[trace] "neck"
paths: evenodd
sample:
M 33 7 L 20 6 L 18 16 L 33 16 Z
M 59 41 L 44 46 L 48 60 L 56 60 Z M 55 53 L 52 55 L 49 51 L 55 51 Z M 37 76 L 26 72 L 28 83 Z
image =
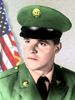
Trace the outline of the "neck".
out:
M 49 80 L 51 82 L 53 74 L 54 69 L 54 65 L 51 69 L 45 72 L 43 69 L 43 71 L 39 70 L 33 70 L 29 69 L 29 71 L 33 78 L 36 84 L 38 79 L 40 76 L 46 76 Z
M 54 70 L 54 64 L 53 64 L 50 66 L 46 65 L 41 67 L 42 68 L 31 70 L 33 69 L 29 69 L 29 71 L 32 71 L 36 74 L 40 76 L 44 76 L 48 74 L 53 68 Z

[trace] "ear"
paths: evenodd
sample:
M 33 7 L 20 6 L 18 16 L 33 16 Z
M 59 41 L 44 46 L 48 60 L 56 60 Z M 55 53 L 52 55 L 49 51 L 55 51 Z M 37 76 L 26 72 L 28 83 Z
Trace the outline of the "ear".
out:
M 60 44 L 56 44 L 55 53 L 57 53 L 61 50 L 62 46 L 62 43 L 58 43 Z

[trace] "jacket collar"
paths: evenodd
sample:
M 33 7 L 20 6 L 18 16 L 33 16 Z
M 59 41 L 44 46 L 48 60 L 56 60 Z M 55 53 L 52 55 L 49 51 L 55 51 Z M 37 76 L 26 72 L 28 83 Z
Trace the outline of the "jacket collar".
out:
M 27 68 L 25 67 L 25 64 L 22 64 L 19 66 L 19 71 L 18 71 L 18 80 L 16 81 L 14 89 L 15 88 L 15 90 L 20 96 L 22 96 L 22 98 L 24 97 L 25 98 L 26 97 L 26 100 L 34 100 L 33 98 L 35 98 L 36 97 L 36 100 L 42 100 L 42 99 L 38 91 L 37 91 L 37 87 L 32 77 L 30 74 Z M 37 98 L 38 97 L 38 98 Z
M 66 94 L 68 89 L 68 88 L 65 78 L 63 74 L 62 68 L 59 67 L 61 66 L 59 66 L 55 64 L 54 63 L 55 69 L 54 67 L 54 72 L 51 85 L 50 84 L 50 89 L 48 97 L 48 100 L 51 99 L 51 100 L 55 100 L 56 97 L 56 100 L 62 100 Z
M 18 75 L 19 84 L 22 89 L 24 87 L 23 84 L 24 81 L 28 81 L 28 83 L 33 83 L 34 84 L 35 83 L 31 75 L 28 70 L 25 66 L 25 64 L 21 64 L 19 68 Z M 62 69 L 63 68 L 59 68 L 61 67 L 55 64 L 54 65 L 54 71 L 51 84 L 55 84 L 54 83 L 58 85 L 56 86 L 61 85 L 66 86 L 66 84 L 67 86 L 66 81 L 63 74 Z
M 25 93 L 28 99 L 26 100 L 33 100 L 33 99 L 36 95 L 36 100 L 42 100 L 42 99 L 39 93 L 35 83 L 27 68 L 26 68 L 24 64 L 22 64 L 21 66 L 20 64 L 18 75 L 18 80 L 17 80 L 15 85 L 15 89 L 19 94 L 20 95 L 23 97 L 25 96 Z M 51 100 L 49 99 L 54 100 L 55 100 L 56 97 L 56 100 L 61 100 L 64 96 L 66 93 L 68 89 L 65 79 L 63 75 L 62 70 L 59 66 L 55 64 L 54 72 L 51 85 L 50 84 L 50 89 L 49 93 L 48 98 L 47 100 Z

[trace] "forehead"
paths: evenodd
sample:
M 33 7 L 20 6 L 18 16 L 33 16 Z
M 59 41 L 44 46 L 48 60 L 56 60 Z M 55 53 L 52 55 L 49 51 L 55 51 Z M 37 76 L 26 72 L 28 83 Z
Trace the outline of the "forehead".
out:
M 52 40 L 40 39 L 36 39 L 28 38 L 24 38 L 24 40 L 27 40 L 39 42 L 46 42 L 47 43 L 52 42 Z
M 41 41 L 48 41 L 43 39 L 38 39 L 30 38 L 24 38 L 24 40 L 30 40 Z

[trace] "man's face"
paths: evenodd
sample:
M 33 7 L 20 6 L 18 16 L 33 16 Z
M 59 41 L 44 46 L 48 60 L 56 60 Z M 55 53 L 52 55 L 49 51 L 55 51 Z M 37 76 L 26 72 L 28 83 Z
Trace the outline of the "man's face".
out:
M 23 51 L 24 61 L 26 65 L 27 68 L 33 70 L 47 70 L 51 69 L 51 68 L 53 65 L 55 54 L 60 50 L 57 48 L 60 48 L 59 44 L 57 45 L 56 43 L 56 46 L 52 40 L 46 40 L 34 39 L 26 38 L 25 40 L 24 38 L 23 45 Z

